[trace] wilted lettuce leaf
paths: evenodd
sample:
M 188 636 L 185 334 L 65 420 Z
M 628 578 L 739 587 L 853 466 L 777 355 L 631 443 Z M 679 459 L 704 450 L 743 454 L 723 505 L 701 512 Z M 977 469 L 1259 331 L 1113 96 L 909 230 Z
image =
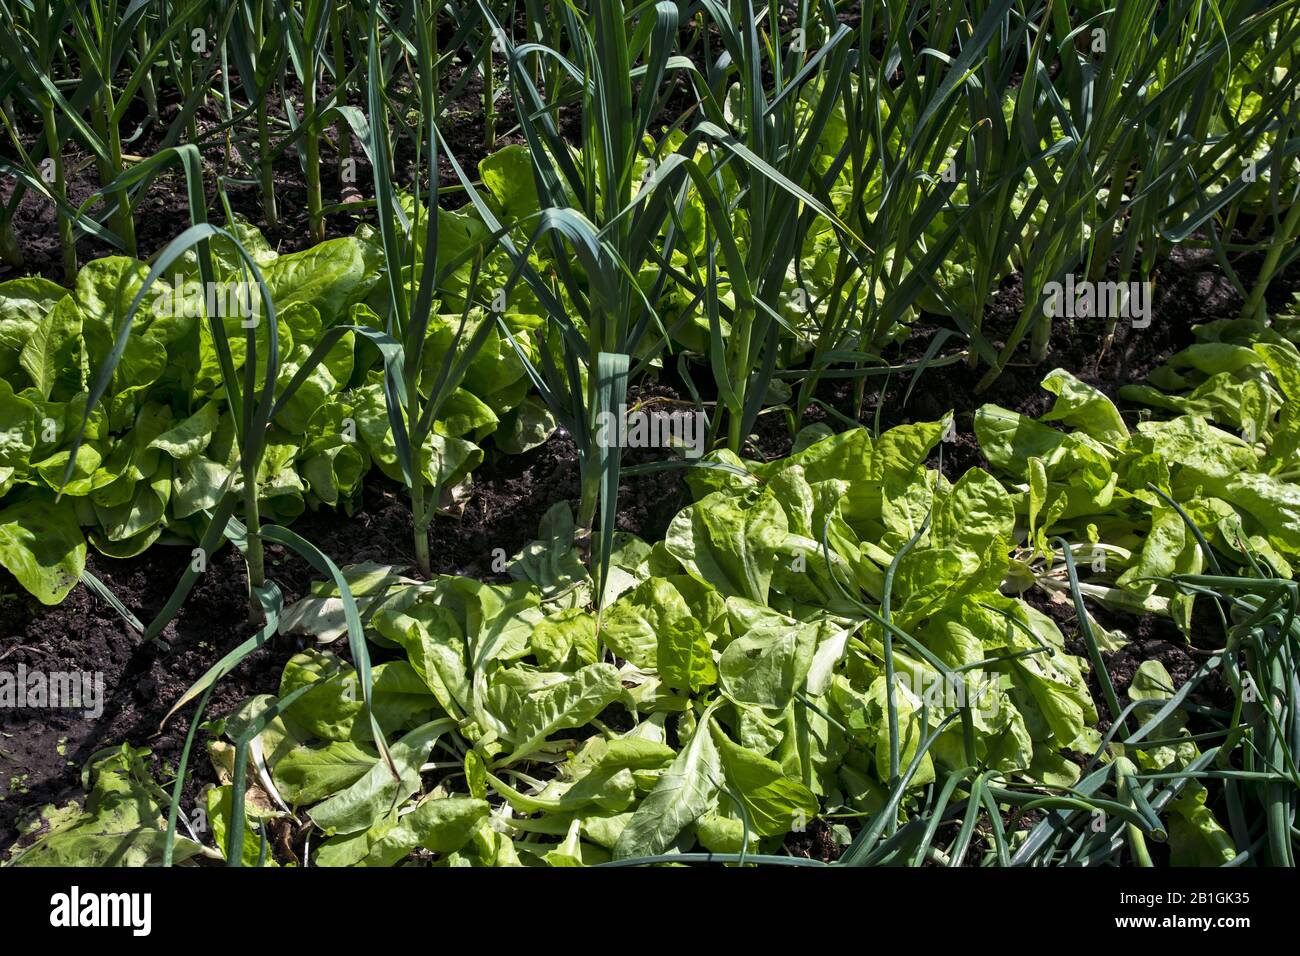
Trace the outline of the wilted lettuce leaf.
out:
M 161 802 L 163 796 L 144 763 L 150 751 L 126 745 L 96 763 L 92 771 L 93 786 L 80 813 L 74 804 L 64 808 L 46 807 L 19 841 L 11 865 L 81 867 L 157 865 L 161 861 L 166 839 L 166 812 Z M 190 839 L 176 837 L 173 858 L 177 863 L 196 855 L 202 849 Z

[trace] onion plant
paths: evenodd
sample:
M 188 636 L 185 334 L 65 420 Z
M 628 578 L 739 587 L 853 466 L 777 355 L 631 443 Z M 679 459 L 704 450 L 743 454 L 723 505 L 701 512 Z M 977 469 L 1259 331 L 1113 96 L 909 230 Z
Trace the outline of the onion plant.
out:
M 671 257 L 678 232 L 669 224 L 657 252 L 651 252 L 684 188 L 680 165 L 692 159 L 651 133 L 651 122 L 666 101 L 663 80 L 670 70 L 690 70 L 690 63 L 671 56 L 678 25 L 677 5 L 663 2 L 628 13 L 621 2 L 595 5 L 588 14 L 567 6 L 557 13 L 573 49 L 562 52 L 540 43 L 515 44 L 484 3 L 479 6 L 488 30 L 506 49 L 513 100 L 527 145 L 541 210 L 529 221 L 502 225 L 450 150 L 447 155 L 480 216 L 496 232 L 513 226 L 531 236 L 521 247 L 507 234 L 500 241 L 515 265 L 505 293 L 524 281 L 545 311 L 552 334 L 539 336 L 540 366 L 515 344 L 544 400 L 576 441 L 581 461 L 580 535 L 589 535 L 603 487 L 617 489 L 618 451 L 600 441 L 601 412 L 616 412 L 623 399 L 631 357 L 660 323 L 654 304 L 668 277 L 654 265 Z M 580 98 L 584 115 L 578 148 L 572 152 L 559 127 L 558 106 L 569 94 Z M 539 87 L 534 78 L 549 63 L 560 64 L 562 81 L 557 87 Z M 657 273 L 644 291 L 637 279 L 643 267 Z M 603 519 L 612 536 L 613 501 Z
M 284 65 L 287 49 L 279 17 L 270 3 L 260 1 L 241 3 L 232 24 L 228 42 L 247 99 L 255 108 L 256 163 L 263 215 L 268 225 L 274 228 L 279 218 L 275 188 L 273 163 L 275 156 L 271 142 L 270 96 Z
M 529 155 L 540 208 L 533 221 L 513 223 L 530 237 L 522 248 L 506 235 L 501 243 L 515 265 L 507 291 L 523 280 L 549 320 L 550 336 L 539 336 L 540 366 L 519 349 L 539 392 L 577 444 L 581 465 L 578 535 L 587 540 L 599 503 L 602 519 L 597 555 L 602 578 L 612 535 L 621 454 L 599 427 L 623 405 L 633 356 L 640 367 L 654 360 L 670 336 L 657 306 L 670 280 L 686 280 L 691 302 L 675 321 L 681 322 L 709 296 L 715 321 L 719 313 L 716 258 L 721 257 L 734 291 L 734 309 L 744 317 L 758 309 L 715 170 L 721 160 L 708 156 L 710 150 L 819 209 L 820 203 L 724 129 L 722 107 L 690 60 L 674 54 L 680 24 L 677 5 L 663 2 L 627 10 L 622 3 L 596 4 L 589 13 L 566 7 L 560 18 L 569 46 L 564 52 L 539 42 L 507 43 L 512 93 Z M 679 123 L 665 131 L 656 121 L 671 92 L 665 79 L 689 76 L 698 102 L 712 117 L 685 131 Z M 706 220 L 705 261 L 694 280 L 671 265 L 675 253 L 684 248 L 682 211 L 693 196 Z M 558 108 L 572 96 L 581 103 L 583 120 L 577 147 L 572 150 L 560 130 Z M 493 230 L 501 226 L 453 155 L 449 157 L 478 212 Z M 494 32 L 502 30 L 485 6 L 479 5 Z M 738 416 L 743 405 L 730 402 Z
M 490 151 L 496 147 L 497 104 L 499 94 L 497 86 L 497 60 L 505 51 L 504 41 L 500 35 L 490 31 L 484 33 L 476 64 L 482 79 L 482 94 L 484 137 L 484 148 Z M 505 12 L 503 7 L 499 12 Z
M 1300 221 L 1289 221 L 1282 199 L 1292 179 L 1297 149 L 1294 102 L 1300 77 L 1295 68 L 1295 49 L 1300 40 L 1300 5 L 1239 2 L 1216 7 L 1187 3 L 1172 11 L 1182 18 L 1183 36 L 1156 70 L 1160 85 L 1168 81 L 1181 88 L 1182 94 L 1157 98 L 1157 109 L 1146 121 L 1146 128 L 1172 131 L 1165 137 L 1141 137 L 1132 155 L 1116 166 L 1108 199 L 1111 210 L 1119 207 L 1120 191 L 1133 196 L 1122 237 L 1109 227 L 1096 230 L 1088 278 L 1102 278 L 1113 240 L 1119 250 L 1118 276 L 1125 279 L 1140 254 L 1139 275 L 1149 275 L 1156 259 L 1180 241 L 1204 242 L 1246 303 L 1242 313 L 1254 316 L 1281 257 L 1269 261 L 1270 242 L 1264 242 L 1266 260 L 1253 290 L 1245 289 L 1229 254 L 1248 250 L 1255 237 L 1248 233 L 1244 244 L 1233 240 L 1257 177 L 1269 179 L 1269 216 L 1257 218 L 1256 227 L 1269 220 L 1275 242 L 1286 246 Z M 1194 42 L 1194 36 L 1209 33 L 1213 45 Z M 1198 58 L 1211 66 L 1190 70 Z M 1125 175 L 1132 180 L 1125 190 L 1118 188 Z
M 300 155 L 302 169 L 306 184 L 309 234 L 316 243 L 324 240 L 320 161 L 320 146 L 324 125 L 322 104 L 319 100 L 318 85 L 327 63 L 326 43 L 329 35 L 329 0 L 304 0 L 300 10 L 291 5 L 276 5 L 289 51 L 289 59 L 303 92 L 302 115 L 299 121 L 291 107 L 288 112 L 292 122 L 297 121 L 296 133 L 301 142 Z
M 419 172 L 410 192 L 413 200 L 409 216 L 394 186 L 389 121 L 392 112 L 386 94 L 387 83 L 380 49 L 378 16 L 370 18 L 367 58 L 368 116 L 363 120 L 355 111 L 343 110 L 367 145 L 373 169 L 379 229 L 384 255 L 384 269 L 390 300 L 385 332 L 400 344 L 400 378 L 387 390 L 386 397 L 396 450 L 411 500 L 416 560 L 422 573 L 430 574 L 429 528 L 442 494 L 439 454 L 435 447 L 434 423 L 494 327 L 490 320 L 481 320 L 470 332 L 469 319 L 477 291 L 478 264 L 485 250 L 477 247 L 466 254 L 475 258 L 468 290 L 464 293 L 459 322 L 449 348 L 435 369 L 423 357 L 434 311 L 444 293 L 438 288 L 463 261 L 439 262 L 438 135 L 437 29 L 445 3 L 434 3 L 416 9 L 401 40 L 415 48 L 415 70 L 409 79 L 418 91 L 420 126 L 416 131 L 416 169 L 427 177 L 424 201 L 420 201 Z
M 206 8 L 191 10 L 169 9 L 170 21 L 178 27 L 173 41 L 167 44 L 164 51 L 168 77 L 187 105 L 203 102 L 207 96 L 207 84 L 209 73 L 204 69 L 203 59 L 209 48 L 209 43 L 217 38 L 210 35 L 211 24 L 208 18 Z M 193 111 L 185 110 L 177 119 L 177 125 L 183 127 L 186 140 L 191 143 L 199 142 L 197 118 Z
M 784 336 L 792 330 L 781 313 L 782 301 L 814 219 L 826 217 L 851 253 L 860 242 L 842 222 L 803 188 L 849 75 L 851 30 L 839 25 L 814 49 L 814 3 L 802 2 L 796 6 L 792 29 L 784 34 L 780 23 L 759 15 L 751 2 L 738 3 L 735 18 L 722 4 L 707 0 L 702 4 L 717 27 L 729 68 L 716 64 L 710 79 L 717 100 L 736 93 L 733 123 L 728 131 L 738 146 L 731 156 L 718 147 L 713 179 L 722 193 L 727 175 L 736 177 L 735 198 L 728 197 L 728 217 L 743 225 L 736 239 L 743 243 L 744 283 L 733 271 L 728 277 L 734 289 L 749 285 L 751 303 L 738 302 L 730 317 L 730 336 L 723 337 L 719 297 L 711 292 L 704 297 L 709 318 L 714 374 L 728 414 L 728 447 L 737 453 L 768 396 Z M 824 2 L 819 6 L 828 24 L 835 24 L 834 7 Z M 771 72 L 772 89 L 765 88 L 764 72 Z
M 117 0 L 100 1 L 83 6 L 74 3 L 68 9 L 72 29 L 70 38 L 84 76 L 95 83 L 98 89 L 89 113 L 97 142 L 95 150 L 98 162 L 101 184 L 106 186 L 118 179 L 124 171 L 121 136 L 114 85 L 120 55 L 130 48 L 130 41 L 134 39 L 133 20 L 137 20 L 145 10 L 141 4 L 134 12 L 120 10 Z M 134 224 L 128 194 L 123 190 L 108 195 L 113 207 L 111 222 L 126 254 L 133 257 L 137 254 Z M 138 66 L 138 74 L 131 80 L 139 87 L 144 81 L 148 69 Z
M 1219 760 L 1196 775 L 1198 779 L 1217 779 L 1223 783 L 1228 821 L 1239 854 L 1273 866 L 1295 866 L 1294 825 L 1300 782 L 1295 756 L 1300 752 L 1300 697 L 1296 682 L 1297 655 L 1300 651 L 1300 592 L 1295 581 L 1275 576 L 1244 551 L 1242 556 L 1250 563 L 1235 574 L 1177 575 L 1171 581 L 1185 593 L 1209 597 L 1230 610 L 1222 654 L 1223 670 L 1235 698 Z M 1233 768 L 1224 751 L 1240 748 L 1240 770 Z M 1177 773 L 1147 776 L 1149 780 L 1182 779 Z

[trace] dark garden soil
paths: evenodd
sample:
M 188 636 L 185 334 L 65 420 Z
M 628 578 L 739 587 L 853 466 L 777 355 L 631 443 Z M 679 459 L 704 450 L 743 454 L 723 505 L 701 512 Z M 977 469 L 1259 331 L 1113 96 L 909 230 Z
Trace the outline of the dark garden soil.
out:
M 229 546 L 219 553 L 164 636 L 168 648 L 145 644 L 104 601 L 79 585 L 59 607 L 42 607 L 0 569 L 0 667 L 102 672 L 105 684 L 104 712 L 93 719 L 71 712 L 0 710 L 0 853 L 14 841 L 21 814 L 81 795 L 81 771 L 98 751 L 124 742 L 152 748 L 158 780 L 166 785 L 176 765 L 193 707 L 185 709 L 159 732 L 160 721 L 177 699 L 211 664 L 249 635 L 243 565 Z M 972 413 L 988 401 L 1034 416 L 1047 410 L 1051 397 L 1038 386 L 1045 371 L 1060 365 L 1112 396 L 1188 343 L 1195 322 L 1235 314 L 1241 303 L 1209 254 L 1179 248 L 1158 268 L 1153 324 L 1140 332 L 1123 325 L 1105 350 L 1101 325 L 1057 323 L 1045 365 L 1012 364 L 985 394 L 974 393 L 983 371 L 961 363 L 927 370 L 904 403 L 908 379 L 895 375 L 879 395 L 881 379 L 871 379 L 861 409 L 845 380 L 826 381 L 817 396 L 841 414 L 872 425 L 879 402 L 881 428 L 956 412 L 957 442 L 944 444 L 944 472 L 953 478 L 985 463 L 972 434 Z M 439 516 L 432 531 L 433 570 L 490 579 L 493 549 L 512 554 L 536 536 L 539 520 L 552 503 L 578 499 L 578 460 L 573 440 L 559 432 L 545 445 L 520 456 L 489 455 L 457 513 Z M 304 514 L 293 527 L 341 565 L 363 561 L 412 563 L 411 522 L 402 488 L 374 473 L 352 515 L 326 511 Z M 1158 658 L 1180 684 L 1222 640 L 1200 617 L 1190 644 L 1167 620 L 1125 617 L 1096 612 L 1105 627 L 1124 630 L 1131 642 L 1105 662 L 1121 698 L 1141 661 Z M 189 548 L 159 546 L 124 562 L 91 554 L 87 567 L 145 622 L 162 607 L 189 560 Z M 309 245 L 302 174 L 295 151 L 287 150 L 274 166 L 282 216 L 274 227 L 262 220 L 256 187 L 231 185 L 231 204 L 261 227 L 274 248 L 286 253 Z M 688 498 L 680 470 L 624 479 L 617 527 L 654 542 Z M 249 695 L 276 691 L 284 662 L 305 645 L 302 638 L 279 636 L 220 682 L 209 704 L 209 717 L 220 717 Z M 26 260 L 21 269 L 0 263 L 0 280 L 33 273 L 61 281 L 61 260 L 52 208 L 30 195 L 21 202 L 14 223 Z M 159 251 L 189 220 L 183 180 L 178 173 L 166 173 L 152 183 L 136 216 L 141 254 Z M 446 136 L 467 170 L 487 153 L 476 79 L 450 110 Z M 984 329 L 997 348 L 1023 303 L 1018 276 L 1006 281 L 985 312 Z M 268 570 L 289 603 L 305 593 L 314 574 L 303 561 L 271 546 Z M 788 453 L 791 437 L 785 413 L 763 414 L 746 452 L 768 460 Z M 795 855 L 831 860 L 839 853 L 826 826 L 816 821 L 785 843 Z M 1026 594 L 1061 625 L 1074 653 L 1085 654 L 1072 605 Z M 922 315 L 897 361 L 916 360 L 944 323 Z M 672 400 L 687 393 L 682 383 L 667 374 L 642 388 L 634 398 Z M 326 151 L 321 162 L 326 205 L 341 200 L 337 152 Z M 215 777 L 205 756 L 193 755 L 185 806 Z M 71 198 L 78 203 L 99 186 L 92 163 L 85 162 L 71 181 Z M 1273 282 L 1271 304 L 1286 303 L 1300 286 L 1300 268 Z M 147 156 L 161 143 L 161 130 L 148 126 L 125 150 Z M 1196 701 L 1221 707 L 1228 691 L 1211 679 L 1198 688 Z M 351 234 L 360 219 L 347 213 L 327 216 L 327 235 Z M 226 171 L 219 148 L 208 153 L 212 173 L 248 177 L 247 168 Z M 79 245 L 81 261 L 115 252 L 92 239 Z M 814 405 L 799 424 L 824 421 L 838 430 L 844 424 Z M 357 149 L 359 187 L 368 195 L 371 181 Z M 1108 715 L 1095 675 L 1090 682 L 1105 727 Z M 577 110 L 566 110 L 561 118 L 572 134 Z M 219 123 L 216 114 L 200 116 L 202 129 Z M 1234 263 L 1249 282 L 1252 261 Z M 644 453 L 628 453 L 627 465 L 650 459 Z M 503 123 L 496 146 L 513 141 Z M 441 181 L 455 181 L 444 158 Z M 11 195 L 12 183 L 2 183 L 0 201 Z M 1138 410 L 1119 403 L 1130 422 Z M 412 158 L 398 151 L 399 167 Z

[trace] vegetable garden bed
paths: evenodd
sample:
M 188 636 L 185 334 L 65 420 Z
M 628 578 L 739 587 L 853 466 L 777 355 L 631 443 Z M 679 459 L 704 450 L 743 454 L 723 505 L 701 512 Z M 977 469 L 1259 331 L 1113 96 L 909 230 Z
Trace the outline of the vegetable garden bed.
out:
M 372 11 L 332 4 L 191 6 L 167 19 L 149 6 L 9 10 L 21 28 L 0 47 L 6 258 L 0 269 L 0 620 L 0 829 L 9 864 L 564 865 L 622 862 L 1221 865 L 1293 864 L 1297 778 L 1295 562 L 1300 555 L 1300 373 L 1294 103 L 1300 4 L 1173 2 L 1159 14 L 1126 5 L 847 3 L 602 5 L 549 17 L 538 3 L 434 3 Z M 103 679 L 94 707 L 31 696 L 32 682 L 74 673 Z M 671 441 L 608 437 L 626 408 L 634 420 L 682 425 Z M 92 61 L 114 78 L 104 102 L 85 79 Z

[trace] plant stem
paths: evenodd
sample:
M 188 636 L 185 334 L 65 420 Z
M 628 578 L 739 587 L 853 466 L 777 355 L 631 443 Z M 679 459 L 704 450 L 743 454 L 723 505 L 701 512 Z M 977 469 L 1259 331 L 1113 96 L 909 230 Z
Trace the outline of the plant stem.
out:
M 332 4 L 330 12 L 330 29 L 332 36 L 332 43 L 336 91 L 344 87 L 346 78 L 346 66 L 344 40 L 339 13 L 340 8 L 339 4 Z M 338 142 L 338 173 L 340 189 L 350 184 L 345 179 L 348 163 L 351 153 L 351 138 L 349 128 L 346 122 L 340 118 L 335 125 Z M 338 96 L 336 92 L 336 103 L 341 105 L 345 102 L 345 98 Z
M 740 453 L 741 445 L 744 437 L 741 433 L 741 415 L 731 414 L 728 420 L 728 448 L 737 454 Z
M 593 451 L 582 460 L 581 497 L 578 518 L 578 536 L 585 538 L 589 536 L 593 525 L 599 497 L 601 473 L 598 467 L 600 458 Z
M 268 226 L 274 228 L 277 224 L 278 218 L 274 179 L 274 172 L 272 164 L 267 106 L 268 97 L 264 95 L 258 100 L 257 111 L 259 165 L 263 210 Z
M 128 189 L 122 188 L 113 193 L 116 204 L 113 220 L 115 230 L 124 243 L 126 254 L 133 258 L 137 257 L 137 245 Z M 110 157 L 109 178 L 105 185 L 117 179 L 123 171 L 120 130 L 117 124 L 110 121 L 107 125 L 107 141 Z M 106 117 L 110 117 L 115 106 L 111 91 L 106 85 L 103 96 Z
M 1039 364 L 1046 359 L 1050 345 L 1052 326 L 1052 319 L 1044 314 L 1033 321 L 1031 336 L 1030 360 L 1031 364 Z
M 581 455 L 581 495 L 578 518 L 578 536 L 585 541 L 589 536 L 593 525 L 599 497 L 601 477 L 599 465 L 600 459 L 595 444 L 601 436 L 597 415 L 599 408 L 599 386 L 593 364 L 592 373 L 588 375 L 587 390 L 587 414 L 589 421 L 588 431 L 591 443 L 585 455 Z M 605 439 L 617 441 L 617 437 L 605 435 Z
M 47 101 L 42 104 L 43 120 L 50 157 L 54 164 L 52 186 L 56 199 L 66 206 L 66 187 L 62 152 L 57 130 L 57 120 L 52 102 Z M 55 210 L 63 257 L 63 269 L 65 284 L 71 286 L 75 278 L 77 270 L 77 261 L 72 222 L 61 208 Z
M 414 542 L 417 564 L 421 573 L 427 577 L 432 574 L 428 534 L 429 523 L 425 516 L 425 488 L 422 480 L 417 474 L 412 482 L 410 494 L 414 528 Z
M 492 41 L 489 42 L 484 59 L 483 81 L 484 87 L 484 106 L 485 148 L 491 150 L 495 148 L 495 127 L 496 123 L 495 104 L 494 69 Z
M 318 77 L 318 64 L 314 61 L 304 65 L 303 145 L 309 220 L 309 233 L 313 242 L 319 243 L 324 240 L 320 163 L 320 129 L 317 85 Z M 315 49 L 315 33 L 307 39 Z
M 1290 208 L 1280 230 L 1275 234 L 1269 247 L 1250 296 L 1241 313 L 1241 318 L 1253 318 L 1264 312 L 1265 294 L 1285 248 L 1290 246 L 1295 235 L 1300 228 L 1300 201 L 1296 201 Z
M 316 105 L 313 94 L 311 102 L 306 107 L 304 122 L 304 141 L 309 221 L 309 231 L 313 241 L 318 243 L 324 241 L 319 145 L 319 133 L 316 120 Z
M 140 88 L 149 114 L 155 121 L 159 120 L 159 114 L 152 65 L 144 63 L 144 58 L 148 52 L 150 44 L 143 19 L 137 29 L 137 51 L 145 71 L 144 80 Z
M 742 432 L 744 410 L 746 406 L 750 383 L 750 370 L 756 363 L 751 351 L 754 316 L 754 309 L 746 307 L 742 312 L 738 310 L 735 324 L 739 326 L 738 346 L 734 354 L 736 363 L 734 375 L 738 408 L 730 411 L 728 425 L 728 448 L 734 453 L 739 454 L 745 436 Z
M 260 520 L 256 474 L 244 474 L 245 520 L 247 527 L 247 543 L 246 558 L 250 588 L 249 601 L 249 623 L 260 623 L 262 616 L 261 605 L 253 589 L 265 585 L 263 544 L 260 532 Z

